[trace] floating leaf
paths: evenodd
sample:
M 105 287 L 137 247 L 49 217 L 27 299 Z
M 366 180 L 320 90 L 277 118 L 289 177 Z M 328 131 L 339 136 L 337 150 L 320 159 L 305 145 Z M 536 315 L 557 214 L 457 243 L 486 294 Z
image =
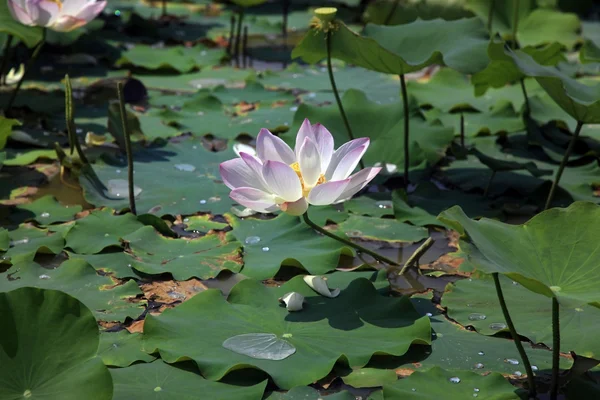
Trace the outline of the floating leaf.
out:
M 417 242 L 428 237 L 428 233 L 427 229 L 421 228 L 392 219 L 382 218 L 376 218 L 353 215 L 345 221 L 338 225 L 338 229 L 345 233 L 348 237 L 370 240 L 375 240 L 391 242 Z
M 260 383 L 250 387 L 230 385 L 207 380 L 195 372 L 157 360 L 151 363 L 136 364 L 126 368 L 111 369 L 111 373 L 114 383 L 114 400 L 194 400 L 201 396 L 208 399 L 221 400 L 237 399 L 242 400 L 257 400 L 261 398 L 267 382 Z
M 356 388 L 377 387 L 395 382 L 398 378 L 394 370 L 370 368 L 362 368 L 352 371 L 349 375 L 342 377 L 343 382 L 346 384 Z
M 283 339 L 279 338 L 274 334 L 260 333 L 248 333 L 234 336 L 225 340 L 221 346 L 236 353 L 250 357 L 255 359 L 279 361 L 287 358 L 296 352 L 296 348 L 288 342 Z
M 78 400 L 82 399 L 111 400 L 113 391 L 110 373 L 96 354 L 98 346 L 98 327 L 93 315 L 80 301 L 60 291 L 31 288 L 21 288 L 7 293 L 0 293 L 0 313 L 3 319 L 3 327 L 0 332 L 0 398 L 15 400 L 24 398 Z
M 139 333 L 130 333 L 124 329 L 115 333 L 103 332 L 100 336 L 100 343 L 98 353 L 105 365 L 117 367 L 126 367 L 138 361 L 151 362 L 156 358 L 147 354 L 142 351 L 142 335 Z
M 69 221 L 78 213 L 83 209 L 80 205 L 63 206 L 51 195 L 46 195 L 30 203 L 18 205 L 16 208 L 17 212 L 10 217 L 14 219 L 27 220 L 33 219 L 42 225 L 47 225 L 59 222 Z
M 120 67 L 134 66 L 150 70 L 170 69 L 182 73 L 189 72 L 197 68 L 208 66 L 217 65 L 225 54 L 223 50 L 212 50 L 200 45 L 192 47 L 176 46 L 165 48 L 158 48 L 137 43 L 134 47 L 122 53 L 120 58 L 116 61 L 115 66 Z M 159 51 L 160 57 L 156 56 Z
M 7 233 L 10 239 L 9 247 L 3 255 L 6 258 L 10 258 L 13 264 L 22 261 L 31 261 L 37 253 L 52 254 L 59 254 L 64 247 L 65 243 L 63 236 L 57 233 L 52 233 L 45 229 L 40 229 L 30 225 L 25 224 L 16 229 Z
M 349 392 L 345 391 L 328 395 L 322 395 L 316 390 L 309 386 L 305 387 L 295 387 L 285 393 L 275 392 L 268 396 L 266 400 L 320 400 L 324 399 L 331 400 L 354 400 L 357 398 Z
M 487 273 L 498 272 L 507 276 L 533 291 L 549 297 L 556 297 L 567 304 L 581 304 L 590 303 L 600 308 L 600 297 L 597 288 L 600 283 L 600 266 L 592 255 L 600 249 L 600 245 L 595 238 L 594 231 L 599 225 L 595 221 L 600 219 L 600 206 L 585 202 L 575 202 L 570 207 L 550 209 L 537 215 L 524 224 L 515 226 L 484 218 L 478 221 L 470 220 L 459 207 L 454 207 L 440 215 L 440 219 L 468 236 L 468 242 L 461 242 L 461 248 L 476 267 Z
M 144 330 L 146 351 L 158 351 L 165 362 L 172 362 L 185 357 L 194 360 L 207 379 L 218 380 L 233 369 L 244 367 L 258 368 L 268 373 L 280 388 L 288 389 L 294 386 L 309 384 L 327 375 L 342 354 L 351 367 L 360 367 L 366 364 L 374 353 L 404 354 L 412 343 L 428 343 L 430 325 L 427 318 L 418 318 L 407 298 L 392 298 L 381 296 L 369 281 L 362 279 L 353 280 L 336 298 L 328 299 L 317 294 L 305 284 L 301 277 L 296 277 L 277 288 L 267 288 L 257 281 L 250 279 L 243 280 L 234 287 L 226 301 L 219 290 L 208 290 L 200 293 L 173 309 L 167 310 L 158 316 L 147 315 Z M 269 333 L 283 339 L 296 348 L 296 353 L 281 361 L 259 360 L 222 348 L 223 341 L 233 336 L 256 332 Z M 277 299 L 289 291 L 295 291 L 305 296 L 306 307 L 302 312 L 290 313 L 278 303 Z

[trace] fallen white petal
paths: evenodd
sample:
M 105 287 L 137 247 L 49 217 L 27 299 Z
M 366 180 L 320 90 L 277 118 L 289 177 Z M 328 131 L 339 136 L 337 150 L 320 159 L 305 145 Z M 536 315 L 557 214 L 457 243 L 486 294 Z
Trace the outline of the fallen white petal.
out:
M 306 284 L 314 290 L 321 295 L 329 298 L 333 298 L 337 297 L 340 293 L 340 289 L 337 288 L 332 290 L 329 289 L 326 280 L 319 276 L 308 275 L 303 277 Z
M 303 309 L 304 296 L 302 294 L 295 292 L 286 293 L 282 298 L 278 299 L 285 304 L 287 310 L 291 312 L 295 311 L 299 311 Z

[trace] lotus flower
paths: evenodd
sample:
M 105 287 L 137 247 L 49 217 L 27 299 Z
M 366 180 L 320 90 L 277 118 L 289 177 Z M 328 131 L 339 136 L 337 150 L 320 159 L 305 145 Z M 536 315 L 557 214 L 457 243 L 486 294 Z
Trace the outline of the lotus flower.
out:
M 256 156 L 240 150 L 238 158 L 224 162 L 220 166 L 220 172 L 224 183 L 232 190 L 229 197 L 244 206 L 265 213 L 281 210 L 292 215 L 301 215 L 307 211 L 309 204 L 321 206 L 345 201 L 362 189 L 377 175 L 381 168 L 367 168 L 351 175 L 369 146 L 369 138 L 359 138 L 346 143 L 334 151 L 334 141 L 330 132 L 320 124 L 311 125 L 309 121 L 305 120 L 298 132 L 294 151 L 284 141 L 265 129 L 261 130 L 257 138 Z
M 74 30 L 86 24 L 92 20 L 103 10 L 106 5 L 106 1 L 82 0 L 7 0 L 9 9 L 14 19 L 25 25 L 46 27 L 55 31 L 65 32 Z

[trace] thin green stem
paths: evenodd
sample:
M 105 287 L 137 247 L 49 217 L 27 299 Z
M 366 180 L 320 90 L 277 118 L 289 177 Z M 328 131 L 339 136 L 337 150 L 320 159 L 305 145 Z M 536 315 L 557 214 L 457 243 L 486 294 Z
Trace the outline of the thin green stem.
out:
M 434 240 L 430 237 L 420 246 L 415 251 L 404 264 L 404 265 L 398 275 L 403 275 L 408 269 L 414 265 L 418 267 L 418 263 L 420 259 L 434 244 Z
M 123 91 L 123 83 L 119 82 L 117 85 L 117 89 L 120 109 L 121 119 L 125 140 L 125 144 L 128 167 L 128 181 L 129 197 L 130 209 L 133 214 L 137 215 L 135 202 L 134 183 L 134 168 L 130 134 L 128 127 L 126 113 Z
M 233 52 L 235 60 L 235 66 L 239 68 L 240 64 L 239 55 L 240 57 L 240 50 L 242 31 L 242 26 L 244 14 L 244 10 L 240 7 L 237 18 L 238 20 L 237 31 L 235 39 L 234 47 Z
M 234 38 L 235 30 L 236 16 L 232 14 L 230 18 L 230 30 L 229 39 L 226 51 L 230 58 L 234 54 L 232 53 Z
M 460 117 L 460 140 L 461 146 L 464 150 L 465 148 L 465 125 L 464 114 L 465 113 L 461 112 Z
M 243 31 L 242 52 L 242 63 L 243 69 L 246 69 L 247 65 L 248 51 L 247 45 L 248 47 L 248 26 L 244 26 Z
M 550 400 L 556 400 L 558 396 L 559 380 L 559 372 L 560 350 L 560 336 L 559 313 L 559 304 L 557 299 L 554 295 L 552 298 L 552 331 L 553 335 L 552 356 L 552 376 L 550 396 Z
M 578 121 L 577 125 L 570 142 L 566 150 L 560 165 L 558 169 L 557 174 L 553 182 L 548 196 L 545 205 L 544 210 L 547 210 L 550 206 L 554 197 L 557 188 L 569 158 L 572 152 L 581 130 L 583 126 L 583 122 Z
M 162 0 L 162 15 L 164 18 L 167 14 L 167 0 Z
M 519 336 L 515 328 L 507 306 L 505 300 L 501 286 L 498 273 L 494 273 L 492 274 L 494 281 L 497 295 L 504 317 L 512 338 L 516 346 L 526 371 L 528 383 L 529 398 L 536 398 L 536 389 L 534 376 L 529 359 L 522 344 Z
M 337 87 L 333 73 L 332 63 L 331 56 L 332 53 L 331 48 L 331 31 L 327 31 L 326 34 L 327 61 L 327 67 L 330 81 L 336 102 L 350 140 L 354 140 L 354 136 L 349 122 L 342 103 Z M 362 160 L 359 162 L 361 168 L 364 168 L 364 164 Z
M 525 84 L 524 78 L 520 78 L 520 84 L 524 98 L 525 107 L 524 114 L 525 117 L 529 117 L 531 112 L 530 104 L 527 91 Z
M 493 18 L 495 7 L 495 0 L 491 0 L 490 7 L 488 14 L 487 29 L 489 33 L 490 37 L 494 36 L 493 35 L 492 29 L 493 25 Z
M 70 153 L 72 156 L 75 149 L 80 159 L 83 164 L 90 164 L 82 149 L 77 136 L 76 132 L 76 128 L 74 120 L 74 109 L 72 91 L 72 87 L 69 75 L 65 75 L 65 110 L 66 124 L 70 149 Z
M 397 266 L 401 266 L 397 262 L 380 255 L 366 248 L 348 240 L 338 236 L 321 227 L 313 222 L 309 219 L 308 212 L 303 214 L 303 219 L 305 223 L 315 230 L 325 235 L 357 250 L 362 253 L 367 254 L 374 258 L 378 261 L 386 263 L 390 265 Z
M 408 97 L 405 76 L 406 75 L 402 74 L 400 76 L 401 87 L 401 91 L 403 103 L 404 117 L 404 182 L 407 187 L 409 183 L 410 154 L 409 149 L 409 117 L 410 119 L 409 110 Z
M 393 17 L 400 2 L 400 0 L 395 0 L 395 1 L 390 10 L 390 11 L 386 17 L 385 21 L 384 21 L 383 25 L 388 25 L 391 21 Z
M 26 77 L 32 68 L 41 50 L 45 43 L 46 37 L 46 28 L 43 28 L 42 33 L 42 38 L 35 48 L 31 57 L 27 62 L 24 74 L 20 79 L 12 93 L 5 110 L 8 113 L 11 108 L 22 85 Z
M 520 1 L 518 0 L 514 0 L 513 21 L 512 40 L 513 48 L 516 49 L 519 47 L 517 38 L 518 24 L 519 13 Z
M 487 197 L 492 184 L 494 177 L 495 179 L 496 171 L 492 171 L 492 173 L 485 188 L 483 196 L 486 197 Z
M 3 51 L 2 58 L 2 63 L 0 66 L 0 86 L 5 85 L 6 83 L 7 68 L 9 64 L 10 55 L 12 46 L 12 42 L 15 36 L 11 35 L 8 35 L 5 44 Z

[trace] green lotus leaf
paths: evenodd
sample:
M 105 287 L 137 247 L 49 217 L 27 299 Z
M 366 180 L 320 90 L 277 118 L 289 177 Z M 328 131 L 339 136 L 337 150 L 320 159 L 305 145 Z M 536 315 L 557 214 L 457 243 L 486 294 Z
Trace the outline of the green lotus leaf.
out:
M 600 277 L 600 265 L 593 256 L 600 248 L 600 244 L 594 238 L 595 221 L 600 218 L 600 206 L 586 202 L 576 202 L 567 208 L 556 208 L 542 212 L 521 225 L 510 225 L 484 218 L 478 221 L 470 220 L 459 207 L 454 207 L 440 215 L 440 219 L 466 235 L 468 248 L 462 248 L 471 262 L 480 270 L 487 273 L 497 272 L 505 275 L 533 291 L 549 297 L 557 297 L 560 303 L 581 305 L 587 303 L 600 307 L 600 297 L 597 290 L 596 276 Z
M 11 215 L 11 219 L 24 220 L 34 220 L 42 225 L 47 225 L 55 223 L 68 221 L 74 218 L 75 214 L 79 213 L 83 208 L 79 205 L 64 206 L 57 201 L 53 195 L 46 195 L 30 203 L 18 205 L 16 208 L 16 213 Z
M 243 246 L 243 257 L 244 263 L 243 274 L 255 279 L 267 279 L 276 275 L 282 265 L 290 265 L 303 268 L 311 274 L 323 274 L 336 269 L 341 254 L 352 255 L 354 251 L 335 240 L 321 236 L 297 217 L 282 214 L 273 219 L 263 220 L 250 218 L 240 219 L 228 214 L 226 217 L 233 228 L 233 235 Z
M 250 7 L 259 5 L 264 3 L 268 0 L 232 0 L 232 3 L 242 7 Z
M 407 224 L 393 219 L 375 218 L 363 216 L 353 215 L 337 226 L 338 230 L 344 232 L 348 237 L 391 242 L 417 242 L 428 237 L 428 230 L 423 228 Z
M 18 120 L 14 119 L 10 119 L 2 116 L 0 116 L 0 150 L 4 149 L 7 141 L 11 134 L 12 128 L 22 124 Z
M 228 197 L 230 191 L 220 180 L 218 169 L 219 163 L 237 157 L 233 151 L 212 152 L 205 150 L 200 140 L 193 138 L 187 138 L 177 142 L 148 148 L 134 154 L 135 164 L 135 185 L 142 189 L 135 201 L 139 213 L 150 213 L 158 216 L 184 214 L 190 215 L 200 211 L 221 214 L 229 210 L 234 203 Z M 81 176 L 80 181 L 87 201 L 97 206 L 109 206 L 120 210 L 130 207 L 126 191 L 119 196 L 109 193 L 106 188 L 110 180 L 123 177 L 122 171 L 126 171 L 126 164 L 120 162 L 98 161 L 92 166 L 97 177 L 89 173 Z
M 120 239 L 144 226 L 138 221 L 135 215 L 130 213 L 120 216 L 114 215 L 113 210 L 108 208 L 96 211 L 93 211 L 87 216 L 76 221 L 73 226 L 69 229 L 65 236 L 66 246 L 81 254 L 95 254 L 110 246 L 120 246 Z
M 30 225 L 25 224 L 14 230 L 7 233 L 10 239 L 8 250 L 2 255 L 6 259 L 11 259 L 12 264 L 22 261 L 31 261 L 37 253 L 50 254 L 58 254 L 63 250 L 65 243 L 63 236 L 57 233 L 53 233 L 45 229 L 40 229 Z
M 534 58 L 527 54 L 519 51 L 510 51 L 506 50 L 505 54 L 510 58 L 523 74 L 535 78 L 542 87 L 558 105 L 572 117 L 576 120 L 582 123 L 590 123 L 594 124 L 600 122 L 600 85 L 589 86 L 567 76 L 555 68 L 538 64 Z
M 0 275 L 0 293 L 22 287 L 34 287 L 46 289 L 60 290 L 76 298 L 88 307 L 94 314 L 98 320 L 109 321 L 123 321 L 127 318 L 137 318 L 143 311 L 143 302 L 136 303 L 129 301 L 142 293 L 134 281 L 127 281 L 124 285 L 115 286 L 115 282 L 109 277 L 98 275 L 94 269 L 84 260 L 66 260 L 58 268 L 52 269 L 45 268 L 32 261 L 17 263 L 5 273 Z
M 493 31 L 501 34 L 504 39 L 511 40 L 514 26 L 515 7 L 519 7 L 517 25 L 517 38 L 521 46 L 535 46 L 554 42 L 558 42 L 571 49 L 579 39 L 578 33 L 581 29 L 581 24 L 576 14 L 562 12 L 539 6 L 542 1 L 534 0 L 524 0 L 517 2 L 509 0 L 496 0 L 492 3 L 487 0 L 467 0 L 466 6 L 483 20 L 488 21 L 490 7 L 494 7 L 492 26 Z
M 402 108 L 400 103 L 380 105 L 368 100 L 364 93 L 356 90 L 347 90 L 341 99 L 355 137 L 370 137 L 371 143 L 369 148 L 363 159 L 366 165 L 371 165 L 378 162 L 404 165 L 404 150 L 403 133 L 404 121 Z M 453 137 L 452 129 L 439 125 L 428 123 L 418 118 L 410 118 L 410 131 L 419 133 L 410 137 L 410 162 L 412 167 L 420 167 L 425 162 L 434 164 L 441 159 L 444 152 L 451 142 Z M 338 146 L 349 141 L 338 108 L 335 104 L 323 107 L 311 106 L 302 103 L 294 117 L 294 122 L 289 132 L 280 136 L 290 144 L 293 144 L 298 130 L 305 118 L 323 124 L 334 136 L 335 142 Z
M 167 272 L 172 274 L 176 280 L 185 280 L 195 277 L 202 279 L 214 278 L 223 270 L 239 272 L 241 268 L 240 257 L 240 243 L 234 239 L 231 232 L 223 236 L 214 234 L 191 240 L 169 238 L 161 235 L 152 227 L 146 226 L 133 233 L 124 237 L 134 258 L 130 259 L 131 268 L 146 274 L 157 275 Z
M 238 399 L 243 400 L 261 400 L 267 381 L 248 387 L 231 385 L 207 380 L 195 372 L 157 360 L 151 363 L 136 364 L 126 368 L 110 369 L 114 384 L 114 400 L 145 400 L 149 399 L 164 400 L 195 400 L 200 396 L 207 399 L 222 400 Z
M 471 325 L 480 333 L 487 335 L 493 335 L 501 331 L 509 332 L 507 328 L 497 329 L 491 329 L 490 322 L 504 320 L 496 294 L 493 280 L 488 275 L 479 279 L 463 280 L 449 286 L 442 300 L 442 305 L 448 308 L 448 316 L 463 325 Z M 530 291 L 518 284 L 501 275 L 501 283 L 507 305 L 516 328 L 521 336 L 526 337 L 534 343 L 540 343 L 552 348 L 551 302 L 545 297 Z M 600 325 L 600 310 L 594 307 L 585 305 L 580 307 L 572 307 L 564 306 L 560 308 L 561 351 L 567 353 L 572 350 L 579 355 L 591 358 L 598 358 L 600 351 L 600 347 L 596 339 L 596 333 Z
M 180 73 L 186 73 L 198 68 L 215 65 L 218 65 L 225 54 L 223 50 L 212 50 L 202 46 L 187 47 L 181 46 L 177 46 L 165 48 L 158 48 L 146 45 L 136 44 L 134 47 L 122 53 L 121 57 L 116 61 L 115 66 L 120 67 L 129 67 L 133 66 L 151 70 L 169 69 L 174 70 Z
M 408 199 L 404 190 L 395 190 L 392 194 L 393 213 L 397 221 L 409 222 L 416 226 L 444 226 L 437 218 L 437 217 L 431 214 L 427 211 L 417 206 L 412 207 L 407 203 Z
M 109 274 L 116 278 L 122 279 L 129 278 L 139 278 L 139 275 L 133 267 L 132 263 L 136 261 L 133 255 L 125 252 L 121 250 L 108 252 L 104 252 L 96 254 L 79 254 L 68 252 L 67 253 L 70 259 L 79 259 L 84 260 L 100 273 Z
M 342 209 L 338 206 L 328 205 L 330 206 L 313 206 L 309 207 L 308 211 L 310 219 L 318 225 L 321 226 L 325 226 L 328 221 L 335 223 L 340 223 L 348 218 L 348 213 Z
M 398 378 L 394 370 L 370 368 L 362 368 L 360 369 L 354 370 L 346 376 L 342 377 L 343 382 L 346 384 L 356 388 L 368 388 L 381 386 L 395 382 Z
M 393 205 L 388 194 L 369 193 L 364 195 L 353 198 L 343 203 L 346 210 L 353 214 L 366 215 L 380 218 L 386 216 L 393 216 Z
M 78 300 L 64 293 L 54 290 L 49 290 L 27 287 L 0 294 L 0 314 L 3 320 L 3 327 L 0 331 L 0 398 L 8 400 L 30 399 L 99 400 L 112 400 L 113 391 L 110 373 L 96 354 L 99 340 L 98 327 L 92 313 Z
M 195 361 L 204 377 L 213 380 L 220 379 L 231 370 L 246 367 L 258 368 L 268 373 L 280 388 L 285 389 L 311 383 L 327 375 L 342 355 L 351 367 L 360 367 L 366 364 L 374 353 L 403 355 L 413 343 L 429 344 L 430 326 L 427 318 L 419 318 L 407 298 L 391 298 L 381 296 L 370 282 L 364 279 L 353 280 L 336 298 L 326 298 L 315 293 L 299 276 L 276 288 L 268 288 L 251 279 L 243 280 L 234 287 L 226 301 L 218 290 L 208 290 L 197 295 L 175 308 L 164 312 L 158 317 L 147 315 L 144 330 L 146 351 L 159 352 L 164 361 L 171 362 L 185 357 Z M 238 354 L 222 347 L 222 342 L 234 336 L 248 333 L 271 333 L 283 339 L 296 348 L 296 353 L 280 361 L 261 360 Z M 297 292 L 305 296 L 305 307 L 301 312 L 290 313 L 278 303 L 278 298 L 291 291 Z M 209 325 L 201 321 L 213 321 Z
M 182 223 L 186 225 L 186 230 L 191 231 L 197 231 L 203 233 L 207 233 L 212 230 L 222 230 L 229 225 L 225 223 L 212 220 L 212 216 L 209 214 L 204 215 L 185 217 Z
M 130 333 L 125 329 L 115 333 L 103 332 L 100 336 L 100 341 L 98 353 L 105 365 L 117 367 L 126 367 L 138 361 L 151 362 L 156 358 L 147 354 L 142 351 L 142 335 L 138 333 Z
M 323 395 L 311 387 L 295 387 L 285 393 L 275 392 L 268 396 L 266 400 L 320 400 L 324 399 L 331 400 L 354 400 L 357 398 L 349 392 L 345 391 L 328 395 Z
M 27 47 L 32 48 L 40 42 L 42 38 L 42 27 L 33 27 L 25 25 L 15 20 L 12 16 L 8 8 L 8 2 L 4 2 L 0 2 L 0 32 L 13 35 L 24 42 Z
M 480 96 L 487 92 L 489 88 L 502 88 L 509 83 L 517 82 L 529 75 L 525 72 L 518 68 L 505 51 L 505 44 L 501 42 L 491 41 L 488 48 L 488 56 L 490 61 L 486 68 L 472 76 L 471 81 L 474 86 L 475 96 Z M 561 47 L 558 43 L 554 43 L 540 48 L 532 47 L 525 47 L 519 51 L 531 56 L 538 64 L 551 66 L 565 60 Z M 514 88 L 515 92 L 519 86 L 515 86 Z M 531 90 L 529 86 L 528 96 Z M 537 85 L 533 88 L 537 89 Z
M 419 20 L 409 24 L 392 26 L 367 25 L 365 29 L 366 37 L 358 35 L 341 22 L 336 21 L 336 28 L 331 35 L 331 45 L 332 57 L 368 69 L 389 74 L 404 74 L 419 70 L 429 65 L 436 64 L 445 65 L 465 73 L 474 73 L 484 68 L 488 62 L 485 52 L 488 41 L 487 32 L 482 22 L 476 18 L 453 21 L 445 21 L 441 19 L 427 21 Z M 298 57 L 311 64 L 321 61 L 327 57 L 325 33 L 313 27 L 292 52 L 292 58 Z
M 429 20 L 439 18 L 446 20 L 454 20 L 472 17 L 473 13 L 464 8 L 463 2 L 449 2 L 446 0 L 412 0 L 395 3 L 394 1 L 382 0 L 377 0 L 369 3 L 365 12 L 364 17 L 371 23 L 383 25 L 394 25 L 410 23 L 418 19 Z
M 406 378 L 398 380 L 392 384 L 384 385 L 383 394 L 385 400 L 395 400 L 417 398 L 425 400 L 449 399 L 461 399 L 477 397 L 493 400 L 521 400 L 518 389 L 513 386 L 499 373 L 493 373 L 483 376 L 471 371 L 447 370 L 435 367 L 425 372 L 416 372 Z
M 277 337 L 277 335 L 270 333 L 249 333 L 234 336 L 227 339 L 222 343 L 223 347 L 236 353 L 256 359 L 277 361 L 285 359 L 292 355 L 296 352 L 296 348 L 284 339 Z
M 479 161 L 490 169 L 495 172 L 508 171 L 525 170 L 535 177 L 539 177 L 552 174 L 553 170 L 543 170 L 538 168 L 534 162 L 521 162 L 498 159 L 489 156 L 481 152 L 475 148 L 474 148 L 469 151 L 469 153 L 474 155 Z

